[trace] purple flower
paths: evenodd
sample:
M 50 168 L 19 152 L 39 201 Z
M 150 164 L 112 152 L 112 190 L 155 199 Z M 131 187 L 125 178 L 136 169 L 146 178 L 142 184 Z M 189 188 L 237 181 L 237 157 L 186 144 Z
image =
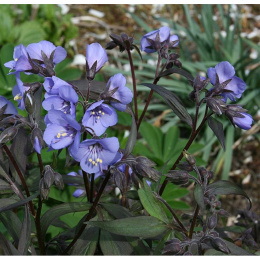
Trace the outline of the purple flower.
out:
M 20 73 L 16 73 L 15 75 L 17 83 L 17 85 L 15 85 L 12 91 L 13 97 L 14 95 L 14 100 L 18 102 L 18 107 L 22 110 L 26 109 L 25 108 L 24 100 L 23 97 L 25 92 L 29 90 L 29 87 L 24 85 L 20 78 Z
M 38 154 L 41 154 L 42 145 L 41 144 L 38 137 L 35 137 L 34 142 L 34 148 Z
M 250 129 L 253 121 L 253 119 L 251 115 L 246 113 L 239 113 L 245 117 L 241 118 L 243 117 L 233 117 L 233 122 L 239 127 L 245 130 L 246 130 Z
M 0 96 L 0 109 L 6 105 L 7 103 L 7 106 L 5 110 L 4 114 L 9 115 L 7 114 L 13 115 L 17 115 L 18 113 L 17 109 L 16 108 L 13 103 L 5 98 L 6 97 Z
M 141 50 L 146 52 L 147 53 L 151 53 L 156 52 L 156 48 L 152 45 L 150 40 L 155 41 L 156 41 L 157 34 L 159 33 L 160 41 L 161 45 L 162 44 L 166 42 L 172 43 L 170 42 L 178 41 L 179 39 L 177 35 L 174 35 L 170 36 L 170 28 L 165 26 L 159 29 L 148 33 L 143 36 L 141 40 Z M 171 46 L 171 43 L 170 46 L 173 47 L 177 47 L 178 43 L 179 42 L 175 43 Z
M 50 60 L 51 58 L 55 66 L 66 58 L 67 54 L 66 50 L 63 47 L 59 46 L 57 47 L 52 43 L 48 41 L 45 40 L 38 43 L 33 43 L 28 45 L 26 49 L 32 60 L 33 59 L 38 60 L 43 62 L 44 60 L 42 56 L 42 51 Z
M 44 140 L 50 148 L 55 149 L 61 149 L 70 146 L 70 152 L 76 152 L 80 141 L 80 133 L 81 127 L 75 119 L 70 115 L 57 110 L 50 110 L 47 115 L 48 124 L 43 136 Z
M 112 101 L 109 103 L 116 109 L 120 111 L 124 111 L 126 109 L 126 105 L 130 103 L 132 101 L 133 95 L 130 89 L 125 86 L 126 84 L 126 78 L 120 73 L 118 73 L 110 78 L 107 84 L 107 90 L 105 91 L 109 92 L 113 91 L 116 88 L 118 88 L 114 94 L 111 97 L 119 101 L 120 102 L 116 102 Z
M 45 95 L 45 99 L 42 103 L 43 108 L 48 111 L 52 109 L 59 110 L 65 113 L 65 114 L 69 114 L 73 116 L 75 119 L 75 104 L 78 100 L 78 96 L 74 89 L 73 89 L 71 85 L 67 84 L 66 85 L 64 84 L 58 88 L 58 95 L 51 95 L 47 93 Z
M 104 100 L 101 100 L 91 105 L 86 111 L 82 120 L 82 124 L 86 127 L 88 127 L 94 130 L 95 134 L 95 135 L 99 136 L 103 134 L 109 126 L 114 126 L 117 122 L 117 115 L 114 109 L 105 104 L 103 104 Z
M 96 71 L 94 72 L 97 72 L 103 67 L 104 63 L 108 61 L 107 53 L 106 52 L 104 48 L 98 43 L 93 43 L 89 45 L 87 45 L 86 52 L 86 59 L 89 69 L 91 69 L 91 68 L 96 61 L 97 61 Z
M 121 153 L 118 152 L 119 147 L 119 143 L 117 137 L 110 137 L 112 138 L 94 139 L 89 139 L 82 142 L 80 144 L 77 152 L 71 154 L 74 159 L 79 162 L 81 167 L 85 172 L 90 173 L 100 173 L 110 165 L 111 165 L 118 161 L 121 157 Z
M 44 88 L 49 95 L 59 95 L 59 89 L 63 87 L 63 86 L 67 86 L 67 85 L 71 87 L 67 82 L 55 76 L 51 76 L 53 77 L 46 77 L 44 82 L 43 84 Z
M 221 62 L 214 67 L 216 68 L 209 68 L 207 72 L 208 76 L 211 80 L 211 82 L 214 86 L 216 83 L 216 74 L 217 74 L 219 78 L 219 82 L 222 83 L 230 79 L 232 79 L 231 80 L 224 89 L 225 90 L 229 90 L 229 92 L 225 92 L 221 94 L 224 97 L 225 103 L 228 97 L 231 101 L 236 101 L 236 98 L 240 98 L 242 94 L 245 90 L 246 88 L 246 84 L 243 80 L 236 76 L 235 75 L 235 69 L 229 62 L 225 61 Z
M 13 60 L 8 62 L 4 64 L 5 67 L 10 68 L 10 70 L 16 70 L 16 72 L 28 70 L 32 69 L 28 59 L 28 55 L 25 47 L 22 43 L 14 48 L 13 59 Z M 15 73 L 15 71 L 13 72 L 8 73 L 11 74 Z
M 86 194 L 85 188 L 83 187 L 78 187 L 72 195 L 77 198 Z M 79 174 L 78 174 L 75 172 L 71 172 L 66 175 L 73 176 L 83 178 L 83 175 L 82 170 L 78 170 Z M 97 179 L 99 176 L 104 175 L 103 172 L 100 172 L 100 174 L 96 173 L 94 177 L 94 179 Z M 67 185 L 80 186 L 77 184 L 69 184 Z

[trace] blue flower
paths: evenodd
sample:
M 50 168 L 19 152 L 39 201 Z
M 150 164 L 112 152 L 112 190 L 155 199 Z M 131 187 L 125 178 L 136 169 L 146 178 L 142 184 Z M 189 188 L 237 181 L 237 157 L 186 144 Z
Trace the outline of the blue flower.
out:
M 84 141 L 80 143 L 77 152 L 71 154 L 74 159 L 79 162 L 81 167 L 85 172 L 90 173 L 100 173 L 109 166 L 121 159 L 122 154 L 118 152 L 119 147 L 119 143 L 117 137 L 110 137 L 112 138 L 94 139 L 89 139 Z
M 77 198 L 86 194 L 85 188 L 84 187 L 80 187 L 78 184 L 74 184 L 72 183 L 67 185 L 79 186 L 72 195 Z M 75 172 L 71 172 L 66 175 L 78 177 L 80 178 L 83 178 L 83 175 L 82 170 L 79 170 L 78 173 L 80 174 L 78 174 Z M 94 179 L 96 179 L 100 176 L 105 174 L 102 172 L 98 173 L 100 174 L 97 173 L 95 174 Z
M 9 115 L 17 115 L 18 113 L 17 109 L 16 108 L 13 103 L 5 98 L 6 97 L 0 96 L 0 110 L 3 107 L 7 104 L 7 106 L 5 110 L 4 114 Z
M 114 94 L 111 97 L 117 100 L 119 102 L 111 101 L 110 103 L 114 108 L 120 111 L 124 111 L 126 109 L 126 105 L 130 103 L 132 101 L 133 97 L 133 95 L 130 89 L 125 86 L 126 84 L 126 78 L 120 73 L 118 73 L 110 78 L 107 84 L 107 90 L 105 91 L 109 92 L 113 91 L 116 88 L 118 88 Z
M 18 108 L 20 108 L 22 110 L 26 109 L 25 108 L 24 100 L 23 97 L 25 92 L 29 90 L 29 87 L 24 85 L 20 78 L 20 73 L 15 73 L 15 74 L 17 85 L 15 85 L 12 91 L 13 97 L 14 95 L 14 100 L 18 102 Z
M 89 69 L 91 69 L 91 68 L 96 61 L 97 61 L 96 72 L 97 72 L 103 67 L 104 63 L 108 61 L 107 53 L 106 52 L 104 48 L 98 43 L 93 43 L 89 45 L 87 45 L 86 52 L 86 60 L 88 64 Z
M 179 39 L 177 35 L 174 35 L 170 36 L 170 28 L 165 26 L 159 29 L 148 33 L 143 36 L 141 40 L 141 50 L 146 52 L 147 53 L 152 53 L 157 51 L 151 43 L 150 40 L 155 41 L 156 41 L 157 34 L 159 33 L 160 41 L 161 45 L 162 44 L 166 42 L 172 43 L 170 42 L 178 41 Z M 178 43 L 179 42 L 175 43 L 170 47 L 177 47 Z
M 224 90 L 228 90 L 228 92 L 224 92 L 221 94 L 224 98 L 225 103 L 228 97 L 231 101 L 236 101 L 236 98 L 240 98 L 242 94 L 245 90 L 246 88 L 246 84 L 243 80 L 236 76 L 235 75 L 235 69 L 229 62 L 225 61 L 221 62 L 214 67 L 216 68 L 209 68 L 207 72 L 208 76 L 211 80 L 211 82 L 214 86 L 216 83 L 216 74 L 218 75 L 219 79 L 219 83 L 222 83 L 230 79 L 232 79 L 231 80 L 224 89 Z
M 52 109 L 59 110 L 65 113 L 65 114 L 69 114 L 73 116 L 75 119 L 75 105 L 78 100 L 78 96 L 76 92 L 76 91 L 72 88 L 73 87 L 64 81 L 60 80 L 56 80 L 60 83 L 55 85 L 56 87 L 57 88 L 53 88 L 49 91 L 50 92 L 45 94 L 45 99 L 42 104 L 43 108 L 48 111 Z M 56 92 L 57 89 L 57 94 L 59 95 L 54 95 L 48 93 L 51 93 Z M 64 82 L 61 86 L 61 81 Z M 58 89 L 56 85 L 59 85 L 59 86 Z M 49 80 L 46 82 L 50 82 Z
M 86 111 L 82 120 L 82 124 L 86 127 L 88 127 L 94 130 L 95 134 L 95 135 L 99 136 L 103 134 L 109 126 L 114 126 L 117 122 L 117 115 L 114 109 L 105 104 L 103 104 L 104 100 L 103 100 L 96 102 L 89 107 Z
M 81 132 L 80 134 L 81 127 L 75 119 L 69 114 L 65 114 L 61 111 L 55 110 L 50 110 L 47 115 L 48 124 L 45 130 L 43 137 L 44 140 L 50 148 L 55 149 L 61 149 L 69 146 L 70 152 L 76 152 L 78 148 L 80 140 Z
M 247 130 L 249 130 L 251 127 L 253 120 L 252 116 L 250 114 L 244 113 L 239 113 L 245 117 L 241 118 L 243 117 L 233 117 L 233 121 L 236 125 L 242 129 Z

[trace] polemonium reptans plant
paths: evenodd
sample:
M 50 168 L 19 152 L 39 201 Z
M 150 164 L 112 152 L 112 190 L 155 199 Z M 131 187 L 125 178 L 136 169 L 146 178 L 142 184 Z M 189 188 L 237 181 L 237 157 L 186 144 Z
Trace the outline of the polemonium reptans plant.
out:
M 0 230 L 0 253 L 12 255 L 158 255 L 251 254 L 255 248 L 250 228 L 240 236 L 248 239 L 246 246 L 247 250 L 237 246 L 218 227 L 218 220 L 227 217 L 228 213 L 223 209 L 219 200 L 219 195 L 238 194 L 249 199 L 246 193 L 230 181 L 214 181 L 214 173 L 207 168 L 197 165 L 196 159 L 188 150 L 202 128 L 207 123 L 225 149 L 225 137 L 223 127 L 218 118 L 227 119 L 233 126 L 246 130 L 250 129 L 253 122 L 252 116 L 236 101 L 241 98 L 247 86 L 243 80 L 237 76 L 234 67 L 226 60 L 207 70 L 207 79 L 198 75 L 194 77 L 182 68 L 177 49 L 181 43 L 178 36 L 172 33 L 170 28 L 165 26 L 142 36 L 140 51 L 133 38 L 124 33 L 120 35 L 110 34 L 111 40 L 105 48 L 109 50 L 119 47 L 120 52 L 127 52 L 131 70 L 133 92 L 127 86 L 127 79 L 123 72 L 111 76 L 107 82 L 102 83 L 95 80 L 96 75 L 108 61 L 107 51 L 97 42 L 86 46 L 86 79 L 71 82 L 67 82 L 56 76 L 55 66 L 67 57 L 65 49 L 47 41 L 29 44 L 27 47 L 21 44 L 14 48 L 13 60 L 4 64 L 10 70 L 9 74 L 15 74 L 17 82 L 13 90 L 14 101 L 20 110 L 25 110 L 29 116 L 21 116 L 11 101 L 0 96 L 0 192 L 0 220 L 5 230 Z M 176 116 L 191 128 L 190 138 L 167 173 L 158 169 L 156 163 L 142 155 L 137 156 L 133 153 L 140 126 L 143 121 L 154 92 L 159 94 Z M 134 50 L 141 56 L 141 50 L 157 58 L 154 82 L 141 84 L 151 89 L 143 110 L 138 114 L 138 91 L 135 68 L 132 56 Z M 178 185 L 194 184 L 194 212 L 189 215 L 176 212 L 162 195 L 169 182 Z M 191 91 L 188 97 L 195 105 L 194 114 L 190 114 L 175 94 L 160 85 L 160 79 L 174 73 L 186 78 Z M 118 111 L 130 114 L 132 118 L 131 127 L 126 144 L 122 144 L 117 137 L 108 135 L 107 129 L 115 127 L 118 123 Z M 66 186 L 76 200 L 67 202 L 53 200 L 50 194 L 53 186 L 61 190 Z M 65 175 L 56 172 L 59 155 L 64 149 L 66 153 Z M 43 84 L 38 82 L 26 83 L 21 80 L 22 72 L 30 76 L 34 74 L 44 77 Z M 65 214 L 83 212 L 78 222 L 69 226 L 65 221 Z M 41 155 L 43 150 L 53 154 L 53 163 L 45 166 Z M 48 233 L 52 225 L 63 229 L 58 233 Z M 29 163 L 29 159 L 35 153 L 39 163 Z M 199 121 L 201 107 L 205 107 L 204 114 Z M 36 170 L 31 175 L 33 166 Z

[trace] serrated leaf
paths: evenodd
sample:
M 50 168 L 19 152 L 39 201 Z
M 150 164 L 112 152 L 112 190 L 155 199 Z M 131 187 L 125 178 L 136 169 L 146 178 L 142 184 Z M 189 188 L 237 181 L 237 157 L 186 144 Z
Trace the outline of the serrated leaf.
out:
M 155 237 L 161 235 L 169 229 L 164 223 L 156 218 L 149 216 L 137 216 L 139 217 L 135 217 L 119 219 L 111 221 L 91 221 L 86 223 L 89 225 L 98 227 L 112 233 L 120 235 L 133 237 L 150 238 Z
M 47 231 L 49 227 L 55 219 L 59 218 L 59 217 L 68 213 L 74 212 L 78 212 L 87 211 L 91 208 L 91 204 L 90 203 L 78 202 L 71 202 L 69 203 L 64 203 L 60 205 L 53 207 L 44 213 L 45 214 L 41 217 L 42 233 L 42 237 L 44 238 Z
M 100 247 L 104 255 L 131 255 L 133 251 L 132 247 L 131 246 L 126 240 L 123 236 L 118 236 L 120 235 L 113 234 L 104 230 L 101 230 L 100 235 L 100 239 L 99 241 Z
M 169 221 L 163 208 L 161 204 L 158 200 L 154 195 L 150 187 L 146 182 L 146 180 L 144 180 L 143 183 L 144 184 L 144 188 L 142 190 L 142 188 L 138 190 L 138 194 L 141 202 L 146 211 L 152 216 L 166 223 L 170 222 Z
M 142 83 L 142 85 L 152 89 L 161 96 L 173 111 L 181 120 L 185 122 L 189 125 L 191 126 L 193 125 L 193 121 L 191 117 L 184 106 L 182 105 L 180 100 L 179 99 L 174 93 L 170 91 L 165 88 L 161 87 L 161 86 L 148 83 Z
M 211 117 L 207 118 L 208 124 L 211 129 L 214 133 L 218 139 L 223 149 L 225 150 L 225 137 L 222 123 L 221 123 L 217 120 Z
M 194 191 L 194 198 L 195 200 L 199 206 L 201 210 L 204 210 L 205 205 L 204 204 L 204 193 L 202 187 L 198 184 L 196 184 Z
M 248 196 L 240 187 L 233 183 L 229 181 L 223 180 L 219 180 L 221 181 L 216 181 L 208 185 L 207 192 L 211 194 L 218 195 L 231 195 L 229 194 L 241 195 L 245 197 L 249 200 L 250 205 L 249 209 L 251 208 L 252 204 L 250 199 Z

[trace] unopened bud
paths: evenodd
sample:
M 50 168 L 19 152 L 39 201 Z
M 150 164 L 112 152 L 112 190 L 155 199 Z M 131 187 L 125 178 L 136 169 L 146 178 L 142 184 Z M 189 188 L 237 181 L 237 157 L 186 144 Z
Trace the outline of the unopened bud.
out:
M 180 55 L 175 53 L 171 53 L 169 56 L 169 60 L 173 61 L 178 59 L 180 56 Z
M 26 111 L 30 114 L 34 114 L 33 113 L 35 109 L 35 103 L 34 98 L 30 93 L 26 93 L 24 96 L 24 102 Z
M 187 162 L 184 162 L 177 165 L 177 166 L 180 170 L 189 171 L 187 172 L 192 172 L 194 170 L 192 166 Z
M 213 215 L 209 217 L 207 225 L 209 229 L 214 229 L 216 227 L 218 219 L 217 214 L 214 213 Z
M 154 167 L 156 164 L 154 162 L 143 156 L 140 156 L 136 158 L 136 161 L 139 165 L 139 163 L 149 167 Z
M 127 186 L 127 182 L 126 177 L 124 173 L 117 169 L 116 168 L 113 172 L 113 175 L 116 186 L 120 189 L 121 193 L 124 193 L 126 190 Z
M 117 45 L 114 41 L 110 41 L 108 44 L 107 42 L 106 49 L 111 50 L 117 47 Z
M 0 135 L 0 143 L 6 143 L 11 140 L 15 137 L 18 131 L 18 128 L 13 126 L 6 128 Z
M 230 214 L 226 211 L 222 209 L 221 208 L 218 212 L 219 215 L 227 218 L 229 215 Z
M 230 251 L 223 240 L 219 238 L 213 238 L 215 239 L 211 239 L 211 243 L 214 248 L 221 251 L 225 253 L 229 253 Z
M 46 165 L 44 169 L 44 178 L 43 176 L 44 183 L 47 188 L 50 188 L 54 181 L 54 172 L 52 168 L 50 167 L 52 166 Z
M 179 60 L 175 60 L 174 63 L 174 65 L 178 67 L 178 68 L 182 68 L 182 64 Z
M 188 183 L 189 179 L 189 173 L 185 171 L 181 170 L 172 170 L 174 171 L 169 171 L 169 173 L 165 174 L 167 180 L 172 183 L 178 185 L 183 185 Z
M 174 239 L 167 241 L 165 244 L 165 246 L 162 253 L 164 255 L 174 255 L 180 252 L 181 250 L 180 240 L 176 239 Z
M 189 164 L 192 166 L 194 166 L 196 163 L 196 161 L 193 155 L 192 155 L 185 150 L 183 152 L 184 156 Z
M 166 69 L 169 69 L 173 67 L 173 62 L 168 62 L 166 66 Z
M 41 150 L 44 145 L 43 134 L 40 128 L 36 127 L 32 130 L 31 137 L 31 141 L 34 148 L 39 155 L 41 152 Z
M 0 129 L 5 128 L 11 125 L 14 125 L 16 120 L 15 120 L 13 116 L 8 116 L 10 117 L 7 117 L 0 121 Z
M 63 180 L 62 175 L 56 172 L 54 172 L 54 182 L 56 186 L 59 190 L 62 190 L 64 188 L 64 184 Z
M 40 189 L 40 194 L 41 198 L 45 200 L 48 199 L 49 194 L 50 192 L 50 188 L 46 187 L 45 183 L 43 179 L 42 180 L 41 178 L 39 187 Z
M 154 169 L 150 167 L 140 163 L 136 163 L 138 164 L 133 165 L 133 169 L 136 173 L 137 174 L 156 182 L 160 179 L 160 173 Z

